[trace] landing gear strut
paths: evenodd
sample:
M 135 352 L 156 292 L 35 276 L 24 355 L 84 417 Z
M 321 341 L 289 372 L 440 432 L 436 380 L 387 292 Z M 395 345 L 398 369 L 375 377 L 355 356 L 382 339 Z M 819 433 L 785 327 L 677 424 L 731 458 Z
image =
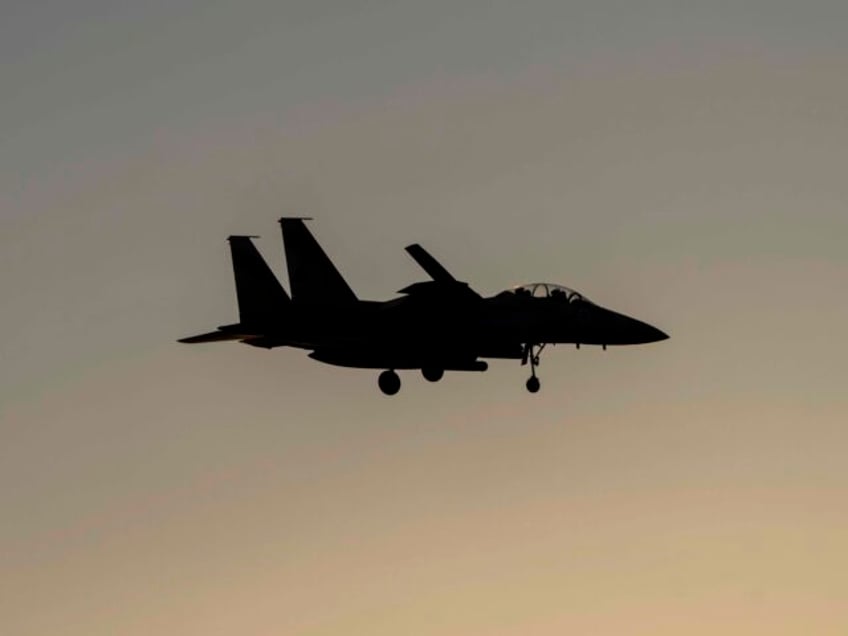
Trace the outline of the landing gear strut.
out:
M 381 391 L 386 395 L 395 395 L 399 391 L 401 384 L 398 374 L 393 370 L 386 370 L 381 373 L 378 378 L 378 385 Z
M 527 390 L 532 393 L 538 392 L 540 388 L 540 382 L 536 374 L 536 368 L 540 363 L 540 357 L 541 353 L 545 347 L 545 343 L 538 345 L 529 343 L 525 345 L 522 360 L 522 365 L 526 365 L 529 362 L 531 366 L 531 377 L 527 380 L 526 385 Z

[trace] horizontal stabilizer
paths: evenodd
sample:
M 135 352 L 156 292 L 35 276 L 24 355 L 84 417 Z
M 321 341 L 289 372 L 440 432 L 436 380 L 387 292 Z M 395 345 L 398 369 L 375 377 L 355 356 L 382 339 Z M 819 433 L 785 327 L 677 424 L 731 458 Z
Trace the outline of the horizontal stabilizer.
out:
M 179 339 L 178 342 L 191 344 L 200 343 L 217 342 L 222 341 L 239 340 L 245 337 L 242 335 L 220 331 L 216 331 Z

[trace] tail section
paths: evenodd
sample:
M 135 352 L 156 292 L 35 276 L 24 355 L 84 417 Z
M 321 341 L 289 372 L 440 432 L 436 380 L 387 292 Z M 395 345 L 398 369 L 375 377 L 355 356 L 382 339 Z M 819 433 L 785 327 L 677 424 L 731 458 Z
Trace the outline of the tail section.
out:
M 284 315 L 292 301 L 251 240 L 256 237 L 242 236 L 230 236 L 228 240 L 230 245 L 241 326 L 252 327 L 277 323 Z
M 307 228 L 304 221 L 309 219 L 284 217 L 280 219 L 290 286 L 293 302 L 300 303 L 340 305 L 357 302 L 357 297 L 329 258 Z

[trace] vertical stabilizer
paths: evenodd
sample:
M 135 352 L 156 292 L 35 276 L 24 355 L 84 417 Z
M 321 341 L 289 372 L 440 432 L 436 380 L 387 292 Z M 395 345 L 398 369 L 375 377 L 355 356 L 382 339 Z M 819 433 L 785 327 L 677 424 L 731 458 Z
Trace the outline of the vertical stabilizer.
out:
M 245 326 L 267 325 L 277 323 L 284 315 L 291 302 L 290 298 L 252 242 L 252 236 L 230 236 L 228 240 L 230 245 L 240 318 L 240 323 Z
M 280 219 L 290 286 L 293 302 L 329 305 L 340 305 L 357 302 L 357 297 L 305 225 L 303 218 L 293 218 L 285 217 Z

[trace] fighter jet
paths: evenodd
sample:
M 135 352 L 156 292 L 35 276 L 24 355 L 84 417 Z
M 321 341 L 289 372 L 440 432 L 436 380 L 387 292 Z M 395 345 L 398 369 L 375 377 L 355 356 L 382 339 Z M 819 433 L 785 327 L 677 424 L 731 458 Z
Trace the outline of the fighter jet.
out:
M 233 340 L 259 348 L 293 347 L 310 351 L 309 357 L 328 364 L 345 367 L 379 369 L 378 386 L 385 395 L 395 395 L 402 385 L 397 370 L 419 370 L 428 382 L 440 381 L 446 371 L 487 371 L 487 359 L 513 359 L 531 368 L 525 387 L 533 394 L 539 391 L 541 384 L 537 372 L 542 351 L 550 344 L 595 345 L 602 347 L 651 343 L 667 339 L 668 334 L 644 322 L 600 306 L 582 294 L 562 285 L 540 282 L 511 287 L 491 297 L 484 297 L 454 276 L 419 244 L 404 248 L 430 278 L 401 289 L 397 298 L 386 301 L 360 300 L 304 224 L 305 217 L 280 218 L 291 296 L 286 292 L 248 236 L 229 236 L 239 314 L 238 323 L 221 326 L 216 331 L 178 340 L 186 344 Z

